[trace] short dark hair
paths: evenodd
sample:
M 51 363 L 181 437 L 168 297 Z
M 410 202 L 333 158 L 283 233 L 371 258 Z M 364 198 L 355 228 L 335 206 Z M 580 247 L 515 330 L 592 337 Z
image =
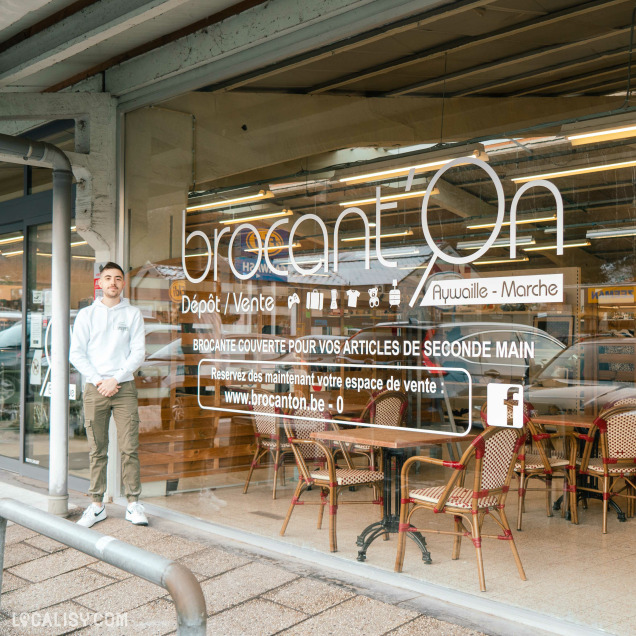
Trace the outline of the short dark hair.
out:
M 112 262 L 108 262 L 100 268 L 100 276 L 103 271 L 110 269 L 116 269 L 120 271 L 123 277 L 125 275 L 124 271 L 121 266 L 116 263 L 111 261 Z

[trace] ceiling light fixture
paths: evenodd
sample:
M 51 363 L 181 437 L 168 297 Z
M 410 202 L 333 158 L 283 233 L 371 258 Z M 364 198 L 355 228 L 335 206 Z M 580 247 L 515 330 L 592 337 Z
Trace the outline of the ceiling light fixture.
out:
M 573 135 L 568 135 L 566 138 L 571 142 L 572 146 L 577 146 L 586 144 L 627 138 L 636 136 L 636 125 L 591 132 Z
M 70 245 L 72 247 L 87 245 L 87 241 L 84 240 L 84 241 L 71 242 Z
M 464 249 L 480 249 L 484 244 L 483 239 L 478 241 L 461 241 L 457 243 L 457 249 L 461 250 Z M 519 236 L 516 240 L 516 245 L 535 245 L 535 240 L 533 236 Z M 502 239 L 497 239 L 492 243 L 491 247 L 510 247 L 510 238 L 500 238 Z
M 203 257 L 213 256 L 213 253 L 210 253 L 206 252 L 204 253 L 186 254 L 184 258 Z
M 517 219 L 517 225 L 522 224 L 529 224 L 541 222 L 546 222 L 556 220 L 556 215 L 551 215 L 553 216 L 528 219 Z M 467 229 L 481 229 L 495 227 L 496 224 L 494 223 L 487 223 L 467 226 Z M 510 226 L 510 221 L 502 222 L 502 226 Z
M 261 190 L 259 193 L 236 198 L 196 205 L 187 206 L 187 211 L 203 210 L 229 206 L 238 203 L 244 203 L 254 201 L 258 201 L 271 198 L 275 195 L 270 191 Z
M 571 241 L 563 243 L 563 248 L 582 247 L 590 246 L 591 245 L 590 241 L 586 240 L 579 240 L 577 241 Z M 537 251 L 556 250 L 558 245 L 538 245 L 533 247 L 521 247 L 525 251 Z
M 598 230 L 591 230 L 586 232 L 586 238 L 591 239 L 616 238 L 632 236 L 636 235 L 636 230 L 635 226 L 630 228 L 609 228 Z
M 382 234 L 381 233 L 380 238 L 391 238 L 396 237 L 409 236 L 413 235 L 413 231 L 409 229 L 401 232 Z M 366 236 L 359 236 L 357 237 L 343 238 L 341 242 L 348 242 L 361 241 L 366 240 Z M 378 237 L 375 235 L 368 238 L 372 240 Z
M 290 249 L 288 245 L 271 245 L 266 248 L 268 252 Z M 256 253 L 260 252 L 259 248 L 250 248 L 244 250 L 245 252 Z M 295 248 L 301 247 L 301 243 L 294 243 L 292 247 Z
M 457 158 L 479 158 L 488 162 L 488 157 L 483 146 L 480 143 L 472 146 L 472 152 L 465 147 L 461 148 L 454 152 L 449 150 L 445 150 L 431 153 L 426 153 L 422 156 L 423 162 L 418 164 L 407 166 L 400 166 L 383 170 L 362 174 L 343 176 L 338 180 L 343 183 L 348 183 L 371 180 L 377 180 L 397 176 L 406 175 L 412 170 L 415 172 L 422 172 L 431 171 L 444 165 Z
M 420 255 L 420 250 L 416 248 L 404 248 L 400 249 L 393 249 L 383 250 L 383 256 L 389 257 L 390 256 L 415 256 Z M 302 260 L 296 259 L 297 264 L 301 265 L 306 264 L 315 264 L 322 262 L 323 258 L 317 258 L 313 259 L 304 259 Z M 290 261 L 280 262 L 280 265 L 291 265 Z M 377 255 L 370 255 L 370 260 L 377 259 Z M 349 254 L 352 252 L 344 252 L 341 254 Z M 402 269 L 413 269 L 411 268 L 399 268 Z M 329 262 L 333 262 L 332 258 Z
M 621 162 L 608 164 L 589 166 L 568 170 L 543 173 L 527 176 L 519 177 L 515 177 L 510 180 L 516 183 L 521 183 L 541 179 L 559 178 L 612 170 L 617 170 L 624 168 L 636 166 L 636 160 L 632 160 Z
M 1 255 L 6 257 L 10 257 L 19 255 L 23 254 L 23 251 L 21 250 L 17 251 L 7 252 L 0 252 Z
M 15 243 L 23 241 L 23 236 L 18 236 L 20 237 L 12 237 L 1 239 L 0 240 L 0 244 L 6 244 Z
M 562 126 L 561 131 L 562 135 L 574 146 L 613 140 L 630 138 L 636 136 L 636 116 L 632 113 L 629 112 L 609 117 L 589 119 L 568 124 Z
M 253 221 L 270 219 L 275 218 L 287 216 L 291 216 L 293 214 L 292 210 L 288 209 L 284 209 L 278 212 L 257 215 L 224 220 L 220 221 L 221 224 L 228 225 L 247 222 Z
M 425 196 L 427 192 L 425 189 L 421 191 L 415 191 L 394 195 L 381 196 L 379 201 L 391 201 Z M 341 202 L 339 204 L 340 206 L 345 207 L 375 203 L 377 199 L 375 197 L 366 199 Z M 435 188 L 431 193 L 431 195 L 435 195 L 439 194 L 439 190 Z
M 528 262 L 530 257 L 522 257 L 524 258 L 510 259 L 502 259 L 475 261 L 474 260 L 473 265 L 486 265 L 506 263 Z

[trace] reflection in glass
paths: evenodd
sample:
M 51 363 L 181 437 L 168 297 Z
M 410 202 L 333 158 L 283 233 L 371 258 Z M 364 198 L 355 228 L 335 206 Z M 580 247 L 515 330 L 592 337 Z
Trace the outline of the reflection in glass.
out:
M 50 331 L 52 308 L 51 273 L 51 224 L 43 224 L 29 228 L 27 270 L 27 331 L 26 354 L 27 386 L 25 408 L 25 441 L 24 456 L 27 463 L 49 468 L 49 458 L 50 372 L 49 368 L 50 344 Z M 88 447 L 82 409 L 82 379 L 78 372 L 71 366 L 69 381 L 70 404 L 69 409 L 69 473 L 79 477 L 88 478 Z M 77 310 L 93 301 L 93 250 L 74 232 L 71 239 L 72 250 L 71 267 L 71 328 Z
M 23 238 L 21 231 L 0 235 L 0 455 L 15 459 L 19 459 L 20 429 L 20 386 L 22 330 L 23 326 L 21 307 L 22 300 Z

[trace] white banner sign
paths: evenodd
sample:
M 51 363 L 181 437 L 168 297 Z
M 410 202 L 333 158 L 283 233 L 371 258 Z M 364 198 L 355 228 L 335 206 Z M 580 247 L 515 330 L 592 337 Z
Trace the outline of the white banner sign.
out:
M 485 304 L 536 303 L 563 302 L 563 274 L 551 274 L 549 275 L 514 276 L 456 280 L 444 280 L 432 283 L 427 290 L 420 306 L 481 305 Z

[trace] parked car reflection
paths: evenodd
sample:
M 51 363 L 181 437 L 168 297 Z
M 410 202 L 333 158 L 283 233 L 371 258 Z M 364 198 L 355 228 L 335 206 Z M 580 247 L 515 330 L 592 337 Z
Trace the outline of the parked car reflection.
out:
M 417 323 L 396 322 L 380 324 L 360 331 L 351 337 L 347 349 L 340 358 L 344 362 L 362 365 L 351 369 L 357 373 L 369 373 L 373 364 L 391 364 L 422 368 L 411 372 L 419 377 L 436 377 L 444 392 L 444 406 L 435 405 L 436 410 L 448 410 L 447 402 L 456 421 L 466 422 L 470 407 L 469 388 L 465 371 L 470 374 L 472 382 L 472 409 L 474 425 L 479 421 L 479 412 L 487 397 L 487 385 L 491 382 L 528 385 L 529 377 L 565 348 L 564 344 L 544 331 L 530 326 L 508 323 Z M 403 344 L 393 354 L 390 344 L 396 342 L 414 342 L 418 345 L 418 355 L 405 355 Z M 364 347 L 357 347 L 361 352 L 356 353 L 356 345 L 365 341 L 377 341 L 383 354 L 371 355 L 364 352 Z M 427 372 L 429 367 L 441 367 L 448 370 L 435 373 Z M 443 342 L 450 351 L 445 353 Z
M 545 365 L 533 379 L 526 393 L 526 400 L 530 402 L 538 414 L 557 414 L 570 411 L 574 412 L 589 408 L 597 409 L 609 402 L 628 396 L 632 397 L 636 395 L 635 379 L 636 369 L 636 339 L 623 337 L 601 337 L 582 340 L 561 352 Z

